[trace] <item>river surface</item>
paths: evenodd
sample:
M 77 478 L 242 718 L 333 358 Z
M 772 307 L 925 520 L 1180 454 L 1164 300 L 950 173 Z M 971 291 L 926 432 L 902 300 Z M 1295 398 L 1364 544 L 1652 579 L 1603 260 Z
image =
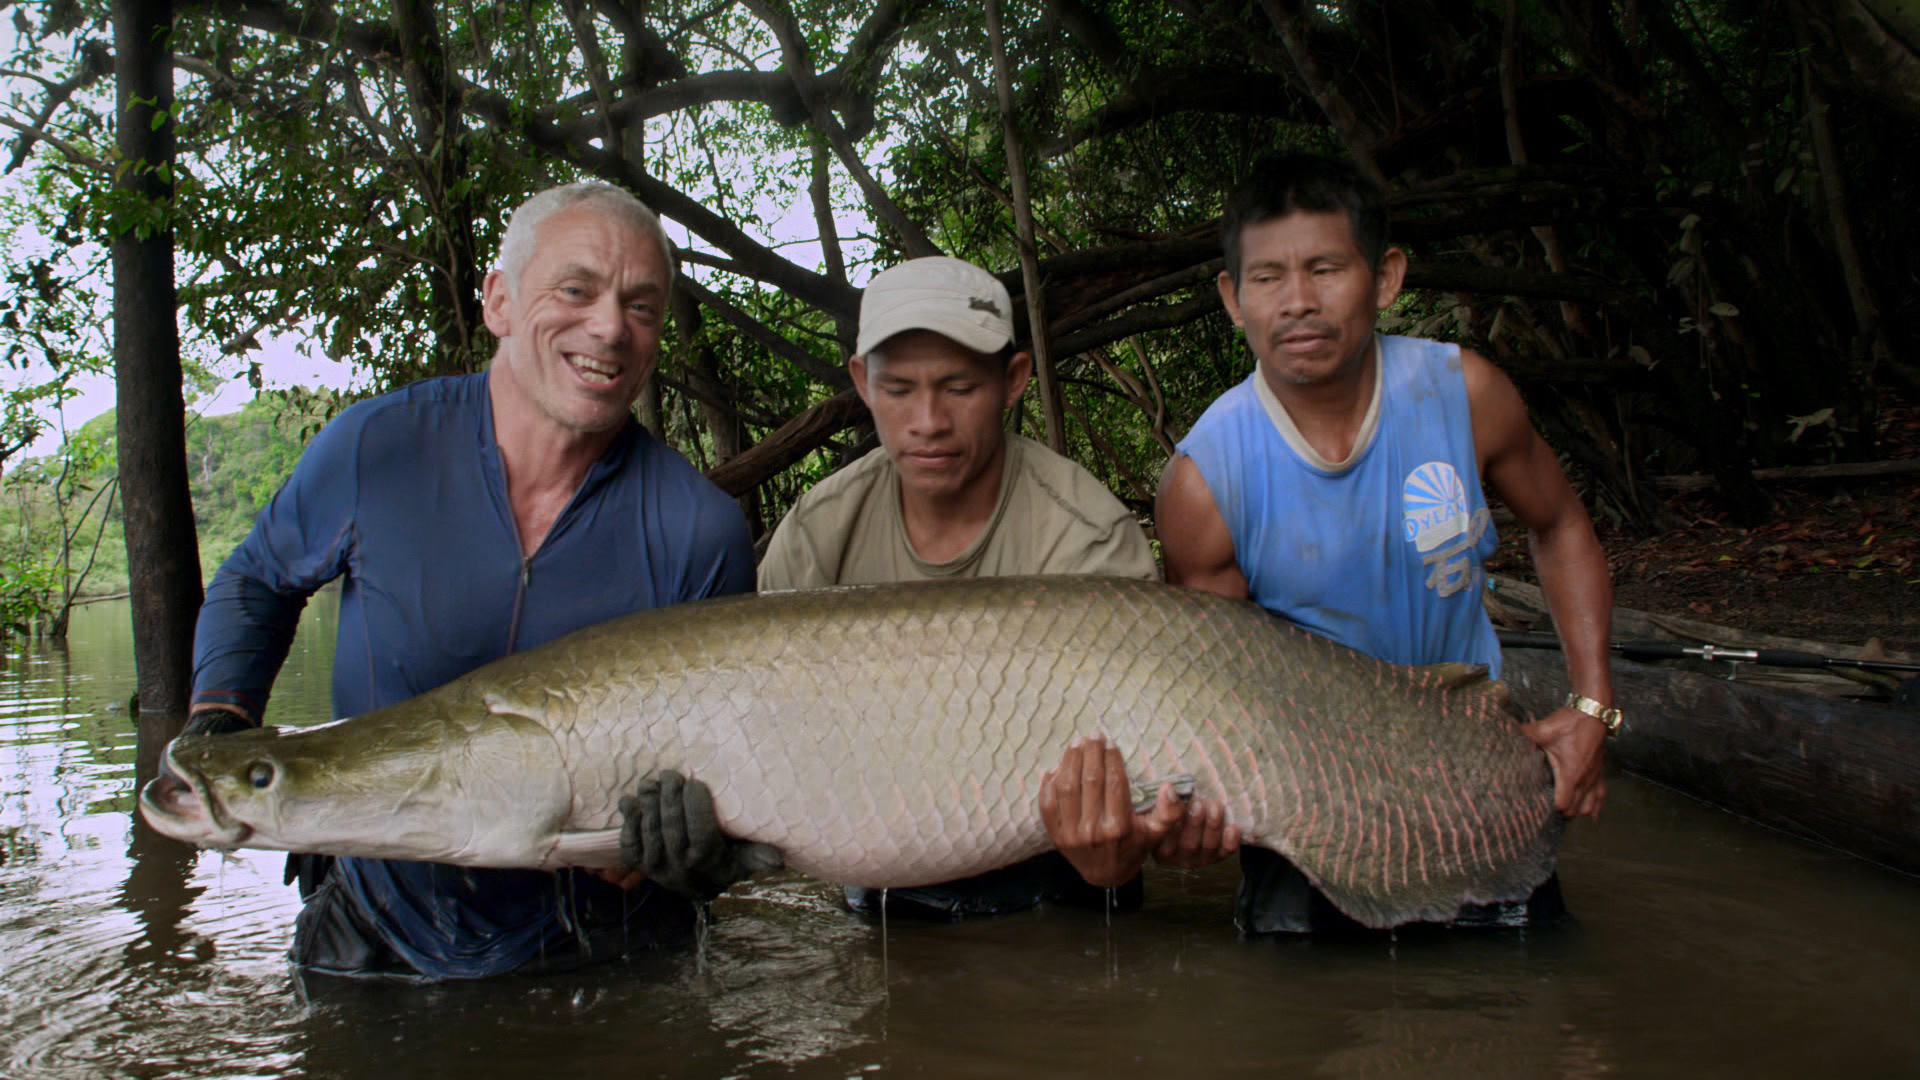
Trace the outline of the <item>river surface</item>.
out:
M 959 924 L 871 923 L 842 911 L 829 888 L 794 877 L 759 883 L 717 902 L 705 944 L 572 974 L 428 987 L 301 982 L 283 960 L 297 901 L 276 855 L 195 853 L 133 826 L 135 737 L 124 706 L 134 684 L 127 606 L 111 601 L 79 610 L 66 647 L 10 645 L 0 675 L 0 1077 L 324 1077 L 977 1076 L 1759 1076 L 1920 1074 L 1920 880 L 1800 843 L 1624 775 L 1612 776 L 1605 818 L 1570 830 L 1560 870 L 1578 924 L 1553 931 L 1407 934 L 1349 941 L 1238 941 L 1227 916 L 1236 870 L 1151 873 L 1146 909 L 1121 915 L 1061 909 Z M 292 725 L 326 719 L 334 605 L 324 595 L 309 611 L 274 698 L 272 721 Z

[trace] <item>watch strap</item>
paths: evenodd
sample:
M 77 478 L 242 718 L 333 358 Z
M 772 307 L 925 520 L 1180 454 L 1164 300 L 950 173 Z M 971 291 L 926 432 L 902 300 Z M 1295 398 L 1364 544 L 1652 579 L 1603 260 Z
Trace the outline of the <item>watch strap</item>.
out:
M 1618 734 L 1625 720 L 1619 707 L 1607 706 L 1594 699 L 1575 693 L 1569 693 L 1565 704 L 1601 722 L 1605 727 L 1609 737 Z

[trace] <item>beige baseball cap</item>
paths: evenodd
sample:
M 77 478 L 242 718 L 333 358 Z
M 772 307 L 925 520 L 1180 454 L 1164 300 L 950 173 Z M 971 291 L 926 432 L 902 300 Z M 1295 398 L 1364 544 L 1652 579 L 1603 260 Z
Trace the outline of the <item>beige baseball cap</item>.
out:
M 855 351 L 864 356 L 891 336 L 910 330 L 933 330 L 978 353 L 995 354 L 1013 340 L 1010 297 L 1004 286 L 989 272 L 963 260 L 940 255 L 910 260 L 874 276 L 862 294 Z

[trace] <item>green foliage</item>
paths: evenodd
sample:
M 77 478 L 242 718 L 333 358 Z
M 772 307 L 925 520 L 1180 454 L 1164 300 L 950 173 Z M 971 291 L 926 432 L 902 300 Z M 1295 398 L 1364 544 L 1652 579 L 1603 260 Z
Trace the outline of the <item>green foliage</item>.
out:
M 33 632 L 35 625 L 42 622 L 52 613 L 47 598 L 58 588 L 58 568 L 43 562 L 29 562 L 10 557 L 0 557 L 0 642 L 10 636 L 29 637 Z
M 1648 473 L 1867 453 L 1873 383 L 1912 352 L 1915 200 L 1897 197 L 1919 180 L 1880 86 L 1858 85 L 1815 5 L 1704 0 L 1686 5 L 1548 4 L 1501 4 L 1140 4 L 1007 2 L 1005 47 L 1042 261 L 1127 249 L 1136 254 L 1048 277 L 1048 316 L 1057 323 L 1141 285 L 1161 283 L 1100 318 L 1110 333 L 1059 361 L 1070 451 L 1128 499 L 1145 501 L 1169 442 L 1248 367 L 1245 345 L 1210 301 L 1206 247 L 1227 190 L 1260 153 L 1293 146 L 1368 157 L 1396 191 L 1396 227 L 1423 264 L 1500 270 L 1511 284 L 1437 289 L 1408 297 L 1388 317 L 1397 327 L 1472 344 L 1508 368 L 1535 402 L 1544 429 L 1632 516 Z M 756 6 L 673 0 L 637 5 L 409 5 L 430 16 L 439 41 L 401 48 L 394 6 L 373 0 L 183 9 L 174 35 L 179 99 L 167 114 L 180 143 L 168 200 L 130 203 L 110 186 L 117 162 L 103 72 L 107 0 L 67 0 L 42 12 L 16 11 L 22 34 L 14 113 L 37 117 L 49 86 L 79 85 L 44 121 L 63 148 L 35 150 L 31 211 L 58 251 L 10 254 L 11 299 L 0 299 L 0 336 L 10 365 L 39 365 L 18 416 L 65 391 L 44 374 L 103 363 L 100 243 L 121 230 L 172 226 L 178 246 L 186 357 L 198 381 L 234 374 L 247 341 L 276 326 L 310 327 L 327 354 L 362 365 L 378 388 L 478 366 L 492 346 L 473 303 L 509 211 L 536 188 L 590 175 L 631 186 L 665 209 L 689 278 L 718 299 L 668 342 L 656 425 L 670 442 L 709 467 L 836 391 L 857 284 L 907 254 L 904 217 L 941 249 L 1010 276 L 1019 258 L 991 48 L 977 5 L 816 0 Z M 251 486 L 200 493 L 202 525 L 225 534 L 263 498 L 277 464 L 265 448 L 220 444 L 204 426 L 188 433 L 198 463 L 256 453 Z M 1859 258 L 1887 288 L 1877 323 L 1854 307 L 1831 213 L 1839 179 L 1875 201 L 1857 220 Z M 841 432 L 756 493 L 762 525 L 871 436 Z M 1822 163 L 1810 132 L 1820 114 L 1835 128 L 1840 161 Z M 1605 384 L 1566 380 L 1568 366 L 1610 363 Z M 1806 437 L 1793 421 L 1831 406 L 1834 419 Z M 1126 319 L 1172 311 L 1182 320 L 1134 330 Z M 825 221 L 812 204 L 818 162 L 823 161 Z M 1835 107 L 1811 109 L 1822 84 Z
M 8 626 L 27 626 L 55 615 L 75 595 L 102 595 L 126 590 L 128 578 L 122 522 L 112 490 L 115 480 L 114 413 L 103 414 L 75 431 L 55 454 L 25 460 L 0 481 L 0 562 L 5 568 L 5 586 L 0 591 L 0 615 Z M 340 404 L 330 391 L 263 394 L 232 415 L 195 418 L 186 430 L 191 484 L 204 581 L 252 528 L 253 519 L 280 488 L 312 433 Z

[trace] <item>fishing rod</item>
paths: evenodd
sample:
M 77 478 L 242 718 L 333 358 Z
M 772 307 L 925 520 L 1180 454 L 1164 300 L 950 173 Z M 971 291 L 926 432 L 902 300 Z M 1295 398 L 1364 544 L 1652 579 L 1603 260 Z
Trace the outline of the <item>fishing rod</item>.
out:
M 1823 668 L 1844 667 L 1872 671 L 1912 675 L 1920 672 L 1920 664 L 1835 657 L 1795 649 L 1723 647 L 1710 644 L 1688 645 L 1682 643 L 1654 641 L 1611 642 L 1612 651 L 1628 659 L 1639 661 L 1679 659 L 1695 659 L 1732 663 L 1748 663 L 1787 668 Z M 1543 632 L 1498 630 L 1500 645 L 1510 648 L 1561 649 L 1557 635 Z

